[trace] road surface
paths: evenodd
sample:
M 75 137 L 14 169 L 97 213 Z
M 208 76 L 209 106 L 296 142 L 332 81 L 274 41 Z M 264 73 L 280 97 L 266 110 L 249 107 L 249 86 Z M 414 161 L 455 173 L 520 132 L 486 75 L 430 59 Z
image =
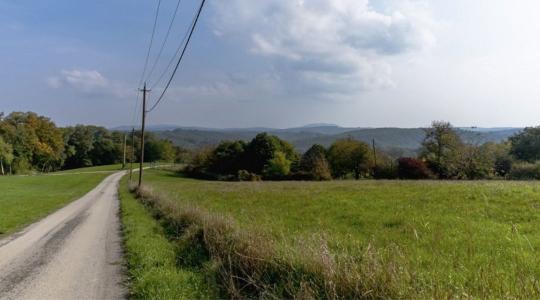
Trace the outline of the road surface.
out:
M 13 236 L 0 241 L 0 299 L 115 299 L 124 298 L 126 291 L 123 286 L 122 257 L 117 186 L 125 171 L 112 174 L 86 195 Z

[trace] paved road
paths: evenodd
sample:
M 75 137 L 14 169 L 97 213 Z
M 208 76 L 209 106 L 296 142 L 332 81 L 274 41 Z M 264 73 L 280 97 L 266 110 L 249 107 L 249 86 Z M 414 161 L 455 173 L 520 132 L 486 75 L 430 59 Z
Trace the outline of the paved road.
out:
M 0 241 L 0 299 L 113 299 L 124 298 L 125 290 L 123 286 L 120 226 L 118 214 L 119 206 L 117 191 L 118 183 L 125 171 L 121 171 L 109 176 L 89 193 L 19 233 Z

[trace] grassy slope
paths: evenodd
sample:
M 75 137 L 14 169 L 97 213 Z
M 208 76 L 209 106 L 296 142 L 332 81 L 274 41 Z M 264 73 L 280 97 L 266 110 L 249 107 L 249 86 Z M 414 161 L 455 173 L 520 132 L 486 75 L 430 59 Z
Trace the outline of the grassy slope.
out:
M 54 173 L 56 174 L 75 173 L 84 172 L 109 171 L 113 172 L 114 171 L 118 171 L 122 169 L 122 164 L 112 164 L 114 165 L 109 165 L 97 166 L 89 167 L 74 169 L 60 171 Z M 128 166 L 129 168 L 129 163 Z
M 272 234 L 276 240 L 291 243 L 296 238 L 311 238 L 314 234 L 326 236 L 332 248 L 346 251 L 358 245 L 365 247 L 369 244 L 397 260 L 401 267 L 407 268 L 413 284 L 407 293 L 438 297 L 467 294 L 482 297 L 503 297 L 509 294 L 527 297 L 540 294 L 540 287 L 536 279 L 540 277 L 540 230 L 538 226 L 540 202 L 540 185 L 533 182 L 398 182 L 394 181 L 276 182 L 250 183 L 210 182 L 179 178 L 166 171 L 148 171 L 146 177 L 146 183 L 180 202 L 201 206 L 214 212 L 231 215 L 245 228 L 263 230 Z
M 9 234 L 45 216 L 87 193 L 109 174 L 79 174 L 71 176 L 10 176 L 0 177 L 0 237 L 4 234 Z
M 119 189 L 121 204 L 121 214 L 123 226 L 126 261 L 130 278 L 130 290 L 134 299 L 210 299 L 212 294 L 205 282 L 202 273 L 192 270 L 178 268 L 174 244 L 168 241 L 160 224 L 154 220 L 148 211 L 129 192 L 127 186 L 127 177 L 124 177 Z

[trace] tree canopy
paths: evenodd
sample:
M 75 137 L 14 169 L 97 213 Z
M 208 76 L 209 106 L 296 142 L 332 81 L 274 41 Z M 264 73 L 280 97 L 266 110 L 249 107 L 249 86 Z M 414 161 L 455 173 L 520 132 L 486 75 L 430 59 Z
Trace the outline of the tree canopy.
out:
M 332 169 L 332 172 L 335 177 L 341 178 L 352 172 L 357 180 L 361 175 L 369 172 L 369 145 L 363 142 L 348 138 L 346 139 L 338 140 L 331 145 L 328 151 L 328 160 Z
M 509 138 L 511 145 L 510 149 L 510 153 L 516 157 L 517 159 L 529 162 L 533 162 L 540 159 L 540 127 L 528 127 L 521 132 Z
M 434 121 L 431 128 L 426 129 L 426 135 L 422 145 L 421 154 L 421 158 L 425 160 L 430 168 L 437 174 L 439 178 L 451 178 L 456 176 L 459 170 L 460 156 L 463 146 L 463 142 L 450 123 L 438 121 Z
M 20 173 L 30 171 L 49 171 L 119 163 L 123 161 L 124 141 L 125 132 L 111 131 L 99 126 L 78 125 L 59 129 L 48 117 L 40 116 L 33 112 L 13 112 L 5 117 L 0 112 L 0 173 L 5 174 L 6 167 L 15 173 Z M 173 145 L 170 141 L 159 139 L 150 133 L 145 141 L 145 161 L 174 161 L 183 150 Z M 125 146 L 128 154 L 127 158 L 131 157 L 130 153 L 139 153 L 139 139 L 136 135 L 135 149 L 132 149 L 130 144 Z M 134 156 L 138 160 L 138 155 Z

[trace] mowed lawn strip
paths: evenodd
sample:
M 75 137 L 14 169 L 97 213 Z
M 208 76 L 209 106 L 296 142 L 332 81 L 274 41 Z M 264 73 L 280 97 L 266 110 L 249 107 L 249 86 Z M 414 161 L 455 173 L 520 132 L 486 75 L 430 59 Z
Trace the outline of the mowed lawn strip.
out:
M 74 175 L 50 176 L 4 176 L 0 177 L 0 237 L 14 232 L 44 217 L 74 200 L 79 198 L 91 190 L 101 182 L 108 174 L 78 174 Z
M 398 263 L 398 268 L 405 268 L 409 275 L 404 284 L 404 295 L 420 295 L 437 298 L 450 296 L 501 297 L 513 296 L 530 297 L 540 295 L 540 230 L 540 185 L 534 182 L 486 181 L 469 182 L 409 181 L 343 181 L 321 182 L 213 182 L 178 177 L 174 172 L 151 170 L 145 174 L 145 183 L 182 205 L 199 206 L 217 214 L 232 216 L 241 227 L 250 230 L 265 231 L 279 243 L 292 245 L 300 240 L 325 239 L 333 251 L 353 253 L 359 249 L 375 248 L 380 255 Z
M 129 285 L 132 298 L 137 299 L 216 299 L 213 287 L 205 283 L 204 275 L 196 270 L 190 270 L 177 266 L 177 261 L 174 243 L 168 241 L 161 225 L 153 219 L 149 211 L 132 196 L 127 187 L 127 176 L 124 177 L 119 188 L 119 193 L 121 201 L 121 217 L 123 226 L 125 257 L 130 280 Z

